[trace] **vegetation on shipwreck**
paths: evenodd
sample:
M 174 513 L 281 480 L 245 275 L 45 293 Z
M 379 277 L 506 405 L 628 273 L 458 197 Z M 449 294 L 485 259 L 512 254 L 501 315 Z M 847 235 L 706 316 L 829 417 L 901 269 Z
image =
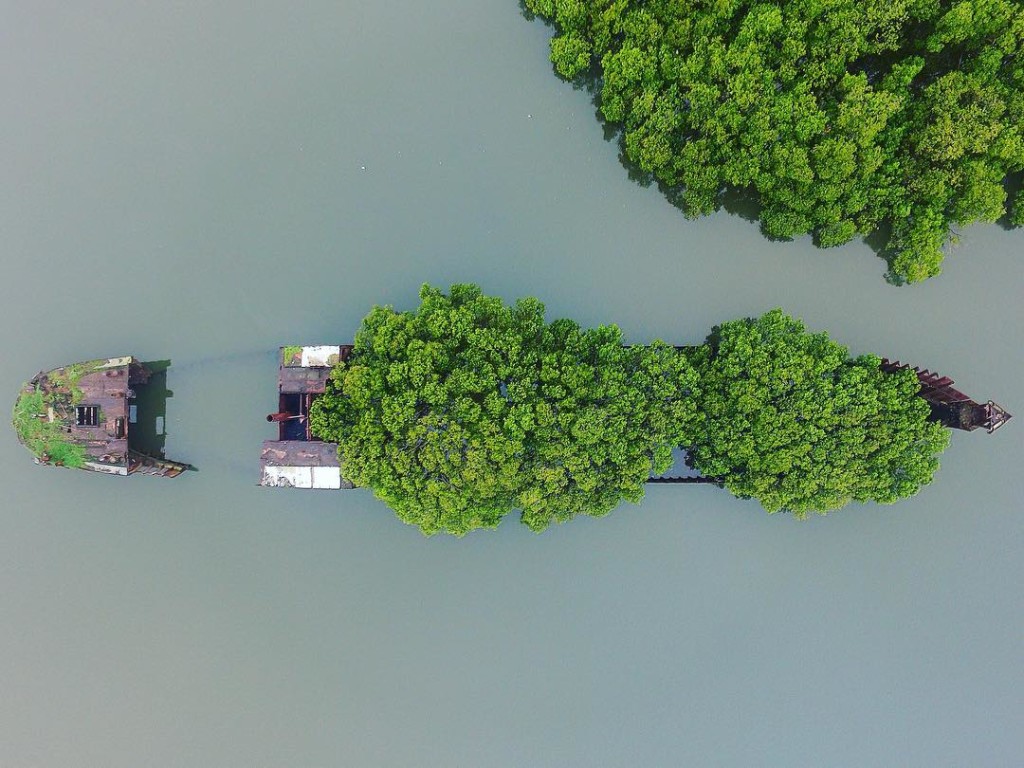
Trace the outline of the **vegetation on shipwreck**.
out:
M 424 285 L 418 310 L 406 313 L 375 306 L 364 319 L 349 357 L 333 369 L 324 394 L 313 402 L 310 418 L 313 435 L 337 444 L 344 477 L 371 490 L 404 520 L 429 534 L 441 531 L 461 535 L 475 528 L 492 528 L 514 509 L 534 531 L 579 515 L 603 516 L 624 500 L 639 502 L 649 478 L 669 469 L 673 447 L 685 448 L 695 470 L 739 496 L 757 499 L 768 511 L 825 512 L 858 500 L 891 503 L 912 495 L 932 479 L 950 431 L 933 420 L 913 369 L 883 371 L 876 356 L 851 357 L 846 348 L 775 310 L 759 318 L 724 323 L 701 346 L 678 348 L 661 343 L 627 346 L 613 324 L 585 330 L 567 318 L 546 322 L 543 303 L 529 297 L 509 306 L 472 285 L 453 285 L 448 293 Z
M 41 463 L 86 470 L 109 475 L 125 476 L 137 473 L 173 478 L 187 470 L 189 465 L 164 458 L 163 450 L 163 410 L 168 392 L 154 381 L 163 381 L 168 361 L 155 361 L 146 365 L 129 355 L 68 365 L 38 374 L 22 388 L 13 409 L 12 422 L 19 439 Z
M 85 447 L 73 439 L 64 425 L 73 418 L 73 410 L 82 400 L 82 392 L 78 385 L 82 377 L 101 368 L 109 360 L 95 360 L 66 366 L 37 376 L 23 387 L 13 409 L 12 422 L 19 440 L 40 462 L 73 468 L 82 468 L 88 459 Z
M 1024 57 L 1024 4 L 1016 0 L 829 0 L 696 2 L 689 0 L 524 0 L 526 9 L 554 23 L 557 31 L 551 42 L 551 61 L 560 76 L 593 85 L 601 118 L 621 129 L 622 151 L 630 164 L 656 181 L 687 215 L 704 215 L 733 199 L 753 197 L 765 235 L 782 239 L 812 233 L 820 246 L 833 246 L 876 231 L 894 282 L 921 280 L 939 273 L 944 247 L 959 226 L 979 221 L 1024 224 Z M 1007 190 L 1017 190 L 1008 207 Z

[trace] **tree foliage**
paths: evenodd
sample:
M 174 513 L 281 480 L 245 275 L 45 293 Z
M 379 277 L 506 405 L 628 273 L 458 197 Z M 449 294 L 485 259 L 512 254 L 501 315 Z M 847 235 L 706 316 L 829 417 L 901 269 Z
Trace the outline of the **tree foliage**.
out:
M 495 527 L 510 510 L 520 508 L 523 522 L 536 530 L 579 514 L 604 515 L 623 499 L 639 502 L 648 475 L 668 469 L 675 424 L 693 407 L 686 395 L 693 379 L 690 365 L 665 346 L 624 348 L 619 330 L 611 325 L 584 331 L 569 319 L 545 323 L 542 303 L 524 298 L 511 307 L 470 285 L 454 285 L 448 294 L 424 285 L 418 311 L 401 312 L 378 306 L 365 318 L 348 361 L 334 370 L 326 394 L 314 403 L 310 421 L 316 435 L 339 443 L 339 456 L 347 479 L 370 488 L 405 521 L 428 533 L 443 531 L 459 535 L 478 527 Z
M 513 509 L 535 531 L 580 515 L 603 516 L 623 500 L 639 502 L 647 479 L 670 468 L 672 447 L 686 447 L 697 470 L 741 496 L 757 498 L 770 511 L 785 509 L 800 514 L 838 508 L 850 500 L 890 502 L 911 495 L 930 480 L 949 433 L 929 420 L 929 406 L 916 395 L 918 383 L 912 372 L 882 373 L 877 357 L 850 358 L 846 349 L 775 310 L 759 319 L 725 323 L 705 346 L 680 350 L 660 343 L 627 347 L 614 325 L 585 330 L 566 318 L 546 323 L 543 304 L 529 297 L 510 306 L 470 285 L 453 285 L 448 293 L 424 285 L 419 308 L 409 313 L 376 306 L 364 320 L 348 360 L 333 369 L 326 393 L 314 402 L 310 418 L 314 435 L 338 443 L 343 474 L 357 485 L 369 488 L 404 520 L 428 534 L 444 531 L 458 536 L 476 528 L 493 528 Z
M 912 495 L 931 480 L 938 465 L 937 457 L 948 444 L 949 430 L 929 420 L 930 406 L 916 394 L 920 386 L 914 371 L 882 372 L 877 356 L 850 357 L 846 348 L 830 340 L 825 333 L 808 333 L 801 322 L 774 310 L 755 320 L 740 320 L 723 324 L 693 356 L 700 380 L 695 393 L 698 413 L 690 439 L 690 455 L 695 467 L 705 475 L 719 477 L 736 496 L 757 498 L 769 512 L 785 510 L 801 515 L 838 509 L 852 500 L 891 503 Z
M 1018 0 L 784 0 L 524 0 L 528 9 L 554 22 L 558 31 L 550 46 L 555 69 L 567 79 L 593 73 L 599 82 L 601 114 L 620 126 L 627 159 L 656 178 L 691 216 L 714 211 L 727 188 L 755 189 L 761 199 L 761 226 L 768 236 L 787 238 L 812 232 L 820 246 L 836 245 L 883 227 L 888 231 L 891 277 L 914 282 L 939 273 L 943 247 L 954 226 L 1000 218 L 1007 209 L 1005 181 L 1024 168 L 1024 5 Z M 1024 221 L 1019 194 L 1009 214 L 1012 222 Z

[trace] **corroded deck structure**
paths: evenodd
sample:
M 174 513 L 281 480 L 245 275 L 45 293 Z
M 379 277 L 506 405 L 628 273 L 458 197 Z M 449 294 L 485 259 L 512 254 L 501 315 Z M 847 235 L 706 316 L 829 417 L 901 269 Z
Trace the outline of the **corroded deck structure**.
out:
M 915 372 L 921 385 L 918 396 L 926 400 L 931 405 L 933 418 L 948 427 L 968 431 L 980 428 L 984 429 L 991 434 L 1013 417 L 1004 408 L 991 400 L 984 403 L 978 403 L 954 387 L 954 382 L 950 377 L 941 375 L 919 367 L 883 358 L 881 366 L 882 370 L 890 372 L 909 368 Z
M 137 422 L 136 390 L 145 389 L 153 372 L 131 355 L 78 363 L 39 373 L 24 386 L 15 407 L 14 424 L 20 441 L 35 455 L 37 463 L 64 466 L 107 474 L 123 476 L 136 473 L 173 477 L 180 475 L 189 465 L 143 451 L 130 426 Z
M 338 459 L 337 444 L 319 441 L 311 434 L 308 416 L 310 408 L 315 399 L 324 393 L 331 368 L 348 357 L 353 347 L 336 345 L 332 346 L 289 346 L 280 348 L 278 378 L 278 410 L 267 417 L 267 421 L 277 425 L 277 439 L 264 441 L 260 456 L 260 485 L 266 487 L 288 487 L 314 489 L 341 489 L 354 487 L 342 475 Z

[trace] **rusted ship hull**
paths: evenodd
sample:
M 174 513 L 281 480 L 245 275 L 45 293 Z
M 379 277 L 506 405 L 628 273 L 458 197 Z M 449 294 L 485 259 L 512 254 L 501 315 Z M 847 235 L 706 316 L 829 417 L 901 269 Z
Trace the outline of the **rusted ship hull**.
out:
M 76 363 L 41 372 L 23 387 L 14 409 L 13 422 L 19 439 L 34 456 L 37 463 L 78 469 L 111 475 L 147 474 L 165 477 L 177 477 L 189 468 L 189 464 L 165 459 L 161 448 L 144 440 L 144 432 L 139 430 L 139 394 L 150 387 L 154 371 L 131 355 Z

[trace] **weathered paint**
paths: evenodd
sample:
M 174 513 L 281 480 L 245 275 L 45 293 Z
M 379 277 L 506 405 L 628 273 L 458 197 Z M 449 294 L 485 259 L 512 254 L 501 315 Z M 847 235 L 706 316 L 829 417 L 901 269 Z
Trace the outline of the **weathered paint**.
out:
M 342 486 L 340 469 L 336 467 L 320 466 L 315 467 L 305 466 L 263 466 L 260 485 L 268 487 L 284 487 L 314 489 L 340 489 Z
M 302 347 L 301 358 L 301 367 L 332 367 L 338 363 L 340 359 L 341 347 L 337 345 L 322 345 L 320 346 L 306 346 Z

